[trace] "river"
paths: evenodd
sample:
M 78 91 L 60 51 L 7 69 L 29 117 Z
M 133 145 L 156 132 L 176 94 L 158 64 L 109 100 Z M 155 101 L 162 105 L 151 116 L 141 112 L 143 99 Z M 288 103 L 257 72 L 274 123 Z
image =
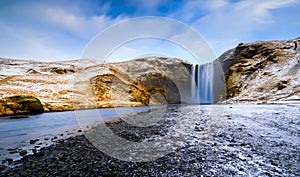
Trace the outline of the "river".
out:
M 32 154 L 35 151 L 45 146 L 49 146 L 57 141 L 79 134 L 83 131 L 88 129 L 104 120 L 106 120 L 123 116 L 130 114 L 134 114 L 151 110 L 160 107 L 158 106 L 148 106 L 144 107 L 131 107 L 109 108 L 71 111 L 61 112 L 53 112 L 34 115 L 30 115 L 26 118 L 12 119 L 7 116 L 0 117 L 0 160 L 3 161 L 4 159 L 9 158 L 16 160 L 22 157 L 18 154 L 22 150 L 27 150 L 28 154 Z M 30 140 L 38 140 L 34 143 L 30 144 Z

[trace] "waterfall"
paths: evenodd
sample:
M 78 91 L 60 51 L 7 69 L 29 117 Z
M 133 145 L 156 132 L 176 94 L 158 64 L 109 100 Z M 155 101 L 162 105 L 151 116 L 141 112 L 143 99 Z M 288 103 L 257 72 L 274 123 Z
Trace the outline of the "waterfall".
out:
M 191 85 L 190 89 L 191 88 L 190 92 L 191 94 L 190 99 L 190 103 L 199 103 L 199 99 L 196 82 L 197 79 L 195 78 L 196 76 L 195 72 L 196 70 L 195 66 L 193 65 L 191 69 Z
M 197 65 L 193 65 L 191 69 L 191 84 L 190 97 L 190 101 L 191 103 L 202 104 L 212 104 L 214 99 L 213 94 L 213 67 L 213 63 L 205 63 L 207 64 Z

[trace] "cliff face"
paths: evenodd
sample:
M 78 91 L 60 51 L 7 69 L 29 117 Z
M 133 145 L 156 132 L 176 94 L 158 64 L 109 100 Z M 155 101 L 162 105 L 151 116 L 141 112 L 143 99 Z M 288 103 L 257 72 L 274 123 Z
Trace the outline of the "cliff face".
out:
M 263 102 L 286 101 L 300 100 L 300 50 L 298 46 L 300 43 L 300 37 L 292 40 L 287 40 L 263 42 L 257 42 L 245 44 L 240 44 L 234 49 L 228 51 L 218 58 L 222 66 L 224 73 L 226 85 L 226 94 L 227 98 L 226 103 L 239 102 Z
M 46 111 L 55 111 L 72 110 L 76 108 L 112 107 L 119 106 L 140 106 L 154 104 L 159 104 L 167 102 L 172 103 L 177 103 L 184 101 L 185 95 L 190 83 L 190 63 L 181 60 L 172 58 L 165 58 L 152 57 L 148 58 L 143 58 L 124 62 L 108 63 L 101 63 L 95 60 L 78 60 L 59 62 L 41 62 L 20 60 L 0 59 L 0 99 L 16 95 L 24 95 L 33 96 L 39 99 L 43 105 Z
M 119 78 L 113 74 L 106 74 L 102 75 L 98 75 L 91 79 L 91 82 L 95 99 L 97 106 L 95 107 L 104 107 L 125 106 L 140 106 L 149 105 L 150 93 L 141 85 L 139 85 L 135 82 L 128 81 Z
M 0 107 L 4 108 L 7 102 L 6 98 L 17 95 L 23 95 L 32 96 L 38 98 L 46 111 L 59 111 L 86 108 L 128 106 L 139 106 L 157 104 L 187 102 L 190 96 L 191 64 L 181 60 L 173 58 L 149 57 L 122 62 L 108 63 L 101 63 L 96 60 L 79 60 L 56 62 L 50 62 L 52 63 L 23 60 L 0 59 Z M 256 42 L 247 44 L 240 44 L 235 48 L 227 51 L 214 62 L 215 68 L 213 80 L 214 84 L 215 102 L 226 99 L 224 103 L 241 102 L 263 102 L 286 101 L 300 100 L 300 50 L 298 46 L 300 43 L 300 38 L 283 41 Z M 0 109 L 0 114 L 7 114 L 4 109 Z M 223 84 L 223 75 L 225 79 L 225 88 Z M 13 112 L 7 109 L 6 112 Z

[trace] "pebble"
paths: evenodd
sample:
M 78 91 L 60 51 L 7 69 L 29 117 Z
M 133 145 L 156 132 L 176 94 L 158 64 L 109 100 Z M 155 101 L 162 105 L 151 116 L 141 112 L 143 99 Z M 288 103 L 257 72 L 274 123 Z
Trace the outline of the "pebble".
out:
M 23 156 L 27 154 L 27 150 L 22 150 L 18 153 L 22 156 Z
M 18 152 L 17 150 L 13 150 L 9 151 L 10 154 L 14 154 Z
M 31 149 L 34 154 L 25 156 L 19 161 L 12 161 L 14 168 L 1 166 L 0 176 L 42 176 L 148 176 L 235 176 L 239 175 L 244 176 L 297 176 L 298 167 L 296 163 L 299 156 L 294 146 L 288 143 L 280 143 L 274 138 L 270 141 L 260 138 L 259 126 L 245 127 L 236 122 L 239 117 L 230 114 L 232 120 L 228 121 L 226 115 L 220 121 L 226 120 L 231 124 L 220 123 L 215 131 L 205 132 L 208 130 L 203 130 L 207 135 L 193 129 L 186 139 L 172 139 L 166 143 L 176 141 L 180 141 L 180 146 L 171 146 L 175 150 L 162 157 L 152 161 L 140 162 L 136 162 L 124 161 L 111 157 L 95 148 L 84 135 L 80 135 L 66 139 L 58 139 L 55 145 L 41 148 L 37 153 L 37 149 Z M 164 138 L 165 132 L 168 132 L 168 127 L 172 127 L 176 121 L 172 121 L 172 117 L 163 118 L 161 125 L 140 128 L 127 126 L 126 122 L 119 122 L 112 124 L 106 124 L 110 129 L 116 132 L 119 136 L 138 143 L 145 139 L 151 139 L 151 141 L 156 141 L 156 136 Z M 201 119 L 196 119 L 195 123 L 196 127 L 202 128 L 210 123 L 208 117 L 201 117 Z M 133 149 L 126 149 L 126 147 L 122 147 L 122 151 L 129 151 L 133 154 L 143 154 L 144 152 L 134 152 Z M 270 119 L 263 117 L 260 121 L 264 120 L 270 122 Z M 266 162 L 276 165 L 276 169 L 268 164 Z M 277 144 L 282 149 L 285 151 L 278 151 Z M 291 130 L 286 126 L 286 131 Z M 176 135 L 176 132 L 172 132 L 172 135 Z M 252 117 L 247 117 L 250 121 Z M 249 133 L 254 136 L 248 136 Z M 163 147 L 164 144 L 158 144 Z M 294 117 L 295 121 L 298 117 Z M 201 146 L 200 144 L 195 142 L 201 142 Z
M 11 158 L 6 158 L 5 161 L 9 163 L 12 163 L 13 161 L 13 159 Z
M 240 159 L 243 161 L 246 161 L 246 158 L 241 154 L 239 154 L 238 157 Z
M 66 140 L 62 139 L 58 139 L 57 141 L 58 143 L 62 143 Z

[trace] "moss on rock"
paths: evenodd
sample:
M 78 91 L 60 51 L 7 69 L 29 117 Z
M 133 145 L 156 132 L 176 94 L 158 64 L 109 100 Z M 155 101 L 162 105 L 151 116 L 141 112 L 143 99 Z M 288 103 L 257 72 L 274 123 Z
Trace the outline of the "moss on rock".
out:
M 0 115 L 4 115 L 23 114 L 36 114 L 43 113 L 44 111 L 44 109 L 39 99 L 36 98 L 32 96 L 22 95 L 14 95 L 16 96 L 12 96 L 4 98 L 0 103 L 1 108 L 0 111 Z

